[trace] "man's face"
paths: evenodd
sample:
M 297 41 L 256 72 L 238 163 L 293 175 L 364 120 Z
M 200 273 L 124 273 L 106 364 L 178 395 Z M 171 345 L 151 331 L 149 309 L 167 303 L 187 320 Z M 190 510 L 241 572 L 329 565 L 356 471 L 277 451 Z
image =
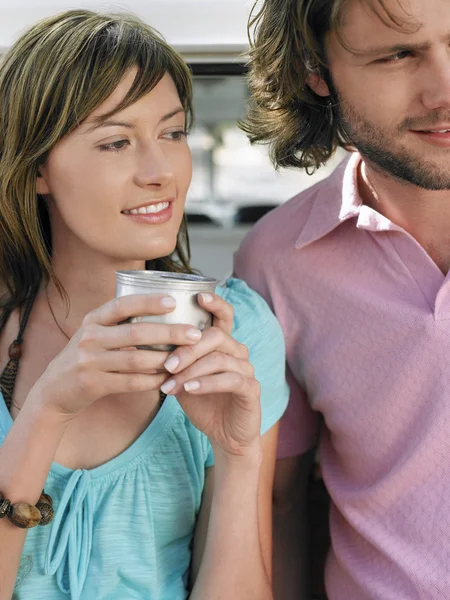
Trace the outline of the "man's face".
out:
M 429 190 L 450 190 L 450 0 L 406 0 L 401 8 L 396 0 L 386 0 L 387 8 L 406 22 L 401 32 L 386 25 L 359 0 L 350 0 L 344 15 L 345 20 L 341 33 L 352 52 L 343 47 L 336 33 L 330 33 L 326 39 L 331 74 L 338 96 L 338 111 L 342 124 L 353 144 L 374 167 L 399 179 Z

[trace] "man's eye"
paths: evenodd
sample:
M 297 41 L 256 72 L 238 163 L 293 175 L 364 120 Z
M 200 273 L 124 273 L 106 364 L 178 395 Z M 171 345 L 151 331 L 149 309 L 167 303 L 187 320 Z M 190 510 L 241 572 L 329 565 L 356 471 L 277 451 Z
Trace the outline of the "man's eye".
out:
M 392 63 L 399 62 L 411 56 L 411 52 L 407 50 L 405 50 L 389 56 L 384 58 L 378 59 L 374 62 L 379 63 Z
M 119 152 L 124 149 L 129 145 L 129 140 L 123 139 L 125 140 L 120 140 L 103 145 L 99 146 L 99 148 L 103 151 L 108 151 Z

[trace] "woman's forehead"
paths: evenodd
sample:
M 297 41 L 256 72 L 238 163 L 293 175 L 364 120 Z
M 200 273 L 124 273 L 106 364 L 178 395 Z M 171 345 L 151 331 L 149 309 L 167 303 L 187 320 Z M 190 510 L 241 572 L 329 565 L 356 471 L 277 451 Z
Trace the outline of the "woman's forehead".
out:
M 92 123 L 101 122 L 104 115 L 116 115 L 139 113 L 141 108 L 148 114 L 154 113 L 156 117 L 161 110 L 165 110 L 178 103 L 181 106 L 177 89 L 171 76 L 166 73 L 154 87 L 143 96 L 119 112 L 114 112 L 121 104 L 126 97 L 134 82 L 137 73 L 137 69 L 132 69 L 123 79 L 109 97 L 90 114 L 85 121 L 85 123 Z M 170 102 L 170 106 L 166 103 Z

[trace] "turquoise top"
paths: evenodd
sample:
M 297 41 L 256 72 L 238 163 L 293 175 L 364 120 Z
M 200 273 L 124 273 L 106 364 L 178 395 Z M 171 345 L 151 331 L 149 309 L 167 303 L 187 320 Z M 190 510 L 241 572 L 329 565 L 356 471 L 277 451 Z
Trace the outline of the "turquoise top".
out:
M 55 518 L 50 525 L 28 530 L 13 598 L 17 600 L 53 600 L 67 598 L 74 600 L 185 600 L 188 596 L 188 576 L 191 557 L 191 545 L 205 480 L 205 468 L 213 464 L 212 448 L 206 436 L 192 426 L 174 396 L 168 396 L 154 419 L 138 439 L 118 457 L 92 470 L 71 470 L 59 464 L 53 464 L 44 488 L 54 500 Z M 262 434 L 271 428 L 281 417 L 287 405 L 288 391 L 285 379 L 285 349 L 281 328 L 263 299 L 239 280 L 230 279 L 224 288 L 218 288 L 217 292 L 235 307 L 233 337 L 249 347 L 251 360 L 262 389 Z M 4 403 L 0 400 L 0 445 L 12 424 L 12 419 Z

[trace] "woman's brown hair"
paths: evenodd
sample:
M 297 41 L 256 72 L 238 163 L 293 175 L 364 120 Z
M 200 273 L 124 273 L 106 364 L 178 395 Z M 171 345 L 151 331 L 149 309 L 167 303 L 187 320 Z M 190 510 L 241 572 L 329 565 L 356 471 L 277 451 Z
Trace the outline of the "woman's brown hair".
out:
M 63 290 L 52 270 L 52 248 L 49 218 L 44 199 L 36 194 L 36 181 L 38 170 L 56 143 L 73 130 L 97 107 L 107 99 L 130 69 L 136 66 L 137 75 L 126 97 L 114 112 L 122 110 L 152 90 L 167 72 L 172 77 L 186 113 L 187 129 L 192 125 L 192 81 L 190 71 L 183 60 L 156 31 L 136 17 L 128 14 L 101 14 L 85 10 L 71 10 L 43 20 L 27 31 L 11 48 L 0 65 L 0 226 L 0 308 L 9 311 L 22 304 L 32 290 L 52 278 L 62 294 Z M 148 262 L 147 268 L 175 271 L 189 271 L 189 245 L 185 221 L 183 221 L 173 255 Z
M 252 143 L 270 143 L 270 156 L 276 167 L 300 167 L 312 172 L 326 162 L 333 154 L 338 146 L 345 146 L 351 143 L 340 126 L 338 115 L 336 94 L 323 98 L 314 93 L 307 81 L 315 73 L 324 78 L 330 89 L 334 89 L 327 67 L 325 48 L 325 36 L 330 31 L 340 32 L 345 6 L 348 0 L 264 0 L 258 11 L 259 1 L 255 4 L 249 21 L 250 41 L 250 65 L 248 79 L 252 100 L 246 120 L 240 124 Z M 406 23 L 399 16 L 388 11 L 386 0 L 360 0 L 366 2 L 382 21 L 391 27 L 400 29 Z M 345 45 L 345 40 L 340 36 L 341 42 Z

